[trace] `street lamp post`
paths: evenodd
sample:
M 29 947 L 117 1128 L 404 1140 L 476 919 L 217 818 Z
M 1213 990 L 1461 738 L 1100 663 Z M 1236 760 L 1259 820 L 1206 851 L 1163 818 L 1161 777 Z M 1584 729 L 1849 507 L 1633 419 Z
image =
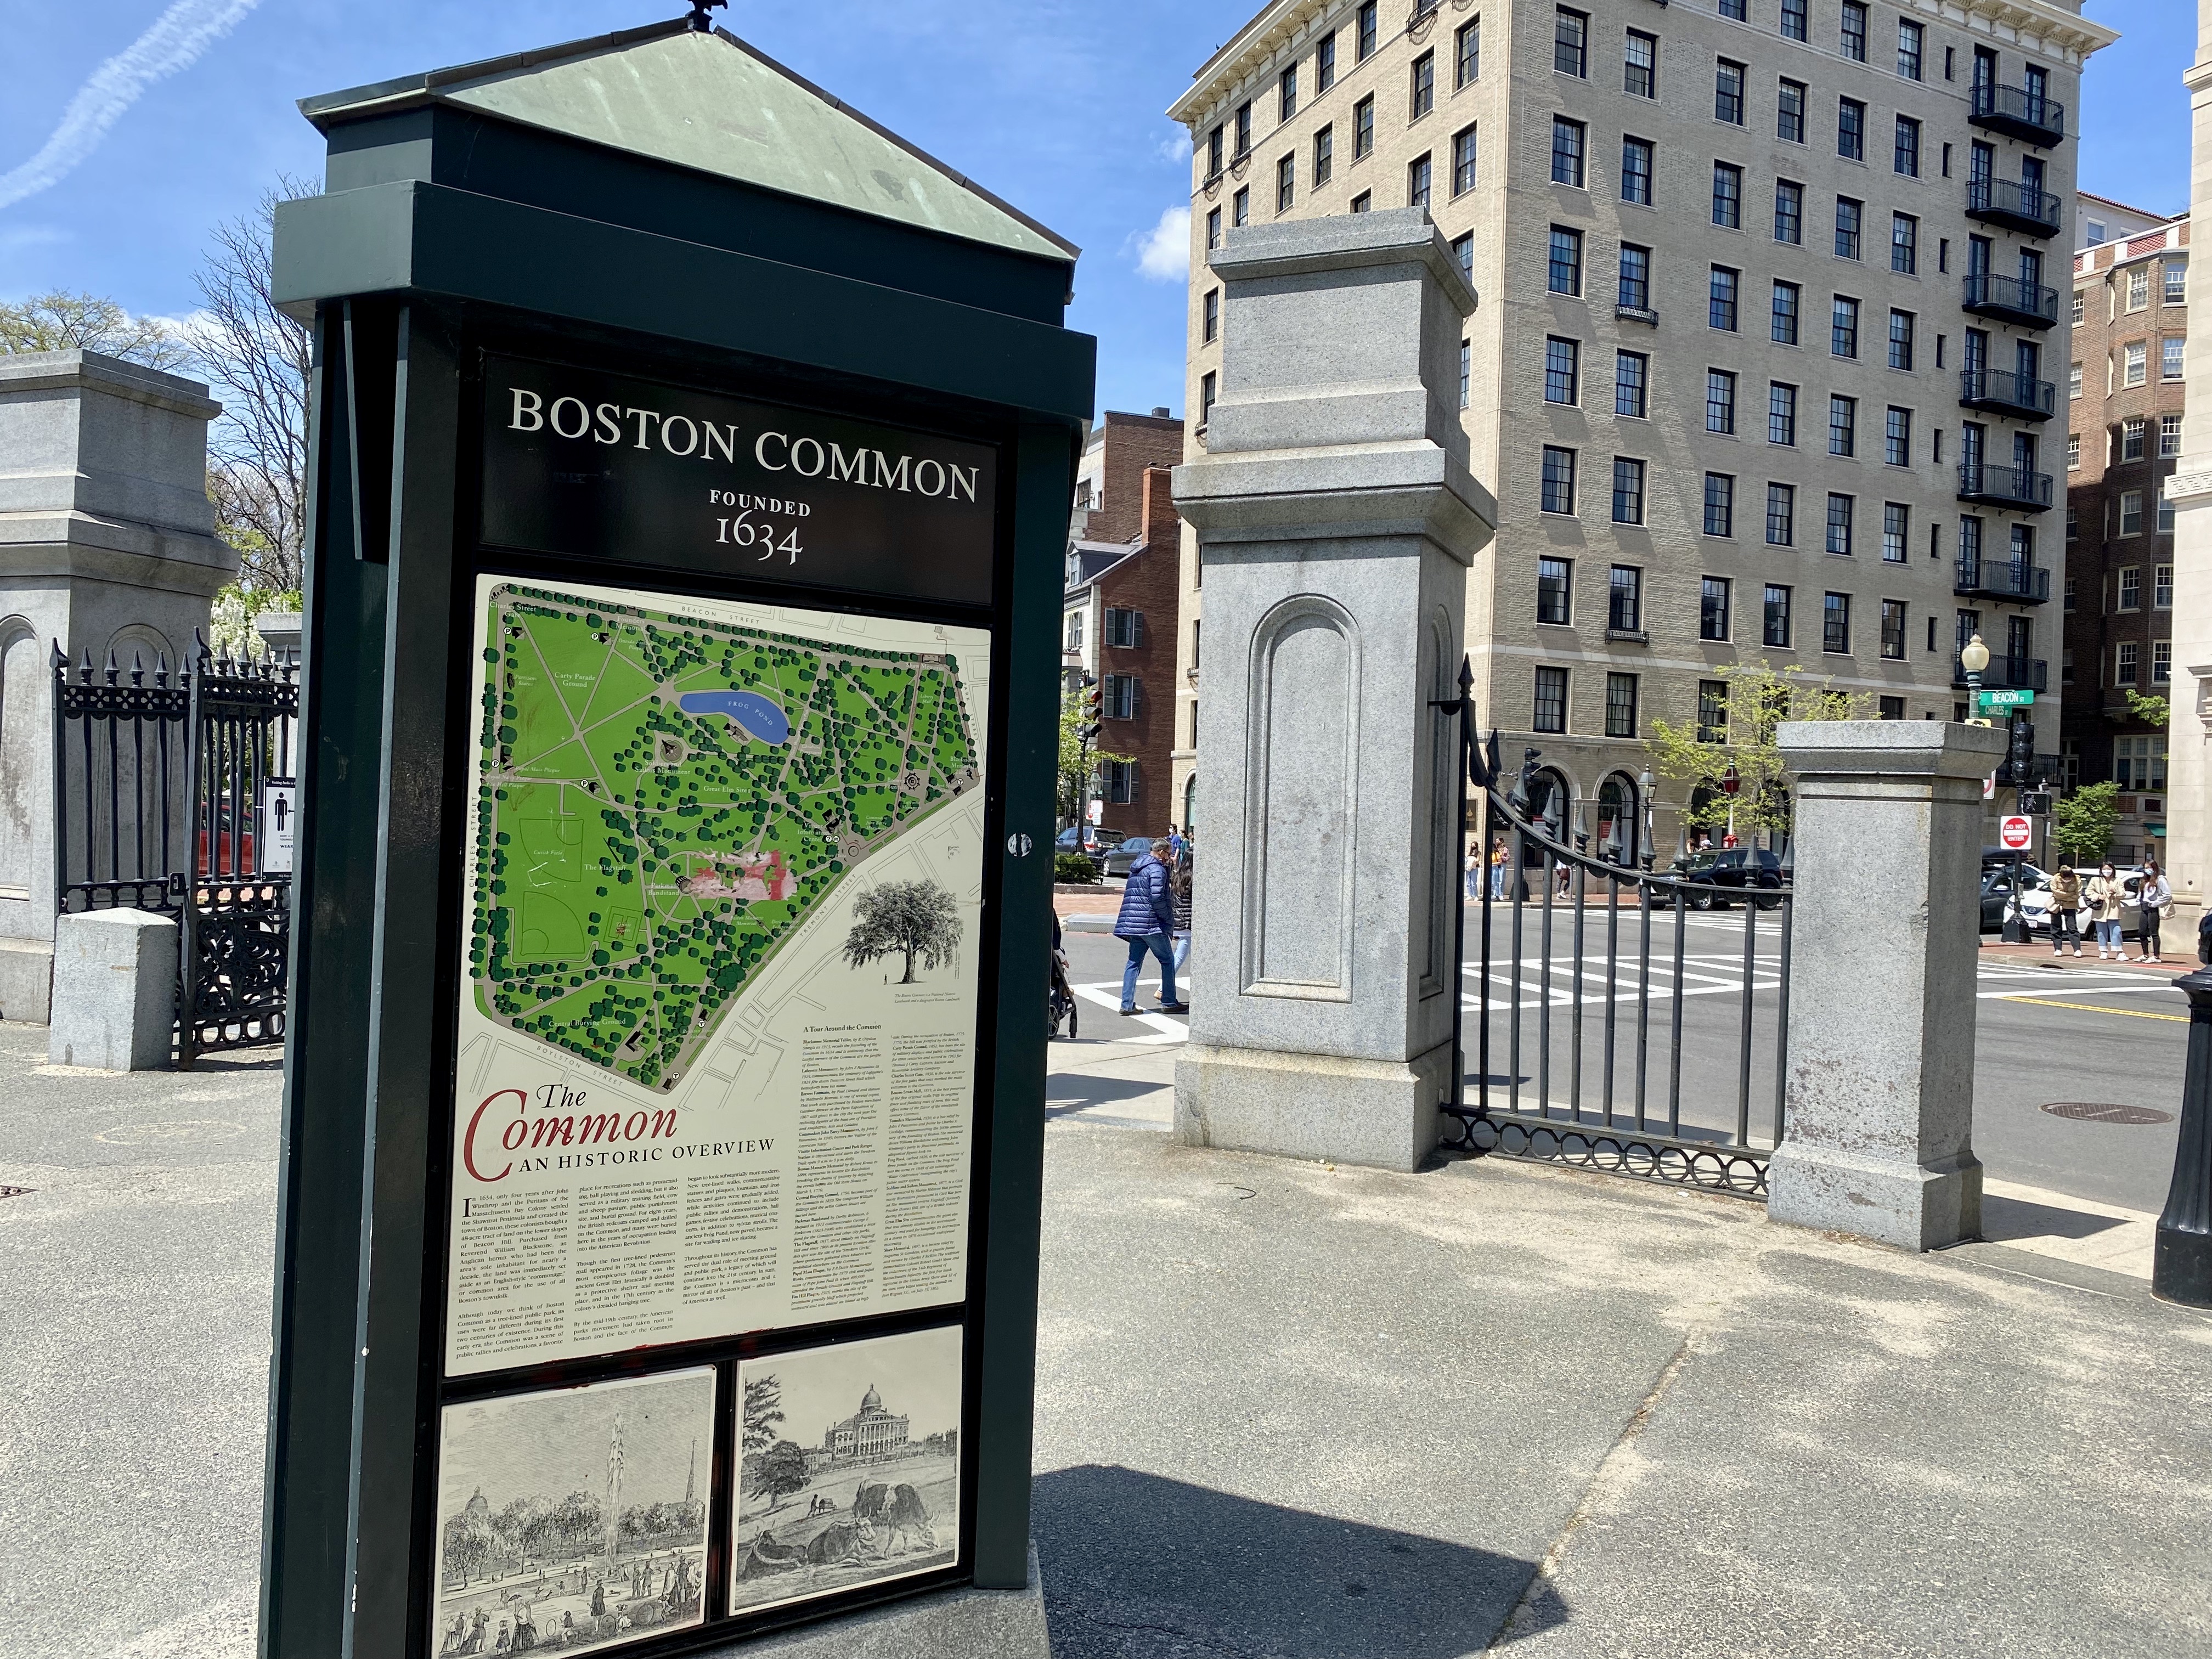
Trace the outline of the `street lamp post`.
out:
M 1966 678 L 1968 693 L 1968 723 L 1981 724 L 1980 701 L 1980 676 L 1989 665 L 1990 653 L 1977 630 L 1960 652 L 1960 661 Z
M 2200 970 L 2174 981 L 2189 999 L 2191 1026 L 2176 1159 L 2168 1200 L 2155 1231 L 2152 1281 L 2153 1294 L 2166 1300 L 2198 1308 L 2212 1307 L 2212 971 Z

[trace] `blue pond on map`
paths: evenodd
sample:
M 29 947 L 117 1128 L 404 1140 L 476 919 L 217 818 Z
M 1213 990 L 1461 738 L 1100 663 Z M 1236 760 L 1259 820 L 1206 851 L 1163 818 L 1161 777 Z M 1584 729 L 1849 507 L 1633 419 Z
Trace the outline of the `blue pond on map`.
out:
M 790 738 L 790 719 L 775 702 L 756 692 L 739 690 L 686 692 L 678 697 L 678 706 L 684 713 L 695 715 L 721 714 L 736 720 L 753 738 L 769 744 L 782 744 Z

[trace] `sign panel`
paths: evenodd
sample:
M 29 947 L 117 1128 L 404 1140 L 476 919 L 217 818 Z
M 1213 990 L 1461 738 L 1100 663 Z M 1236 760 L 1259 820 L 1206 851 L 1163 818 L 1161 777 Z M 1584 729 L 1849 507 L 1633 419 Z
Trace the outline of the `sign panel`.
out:
M 997 456 L 988 446 L 594 371 L 492 356 L 485 360 L 483 538 L 494 546 L 627 561 L 730 575 L 981 605 L 991 601 Z
M 297 811 L 297 784 L 294 779 L 270 777 L 262 783 L 257 842 L 258 872 L 264 873 L 291 873 L 295 868 L 295 836 Z
M 1984 709 L 2009 708 L 2032 706 L 2037 698 L 2033 689 L 2008 689 L 2005 690 L 1982 690 L 1978 695 L 1978 705 Z
M 629 1349 L 955 1304 L 964 1298 L 981 894 L 989 636 L 978 629 L 574 584 L 544 585 L 483 576 L 476 588 L 475 645 L 482 677 L 470 781 L 473 826 L 459 925 L 467 941 L 453 1102 L 445 1369 L 453 1377 Z
M 2008 851 L 2026 851 L 2031 847 L 2033 840 L 2033 822 L 2028 817 L 2017 815 L 2008 815 L 2001 820 L 1999 837 L 2001 846 Z

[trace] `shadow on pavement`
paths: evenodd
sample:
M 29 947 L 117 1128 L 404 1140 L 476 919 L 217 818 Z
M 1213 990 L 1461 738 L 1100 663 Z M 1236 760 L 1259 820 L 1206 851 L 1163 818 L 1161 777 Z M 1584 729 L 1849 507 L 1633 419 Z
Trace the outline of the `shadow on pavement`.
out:
M 1164 1086 L 1161 1081 L 1076 1073 L 1055 1073 L 1048 1079 L 1046 1116 L 1049 1119 L 1106 1104 L 1154 1095 Z
M 1983 1198 L 1981 1237 L 1990 1242 L 2048 1237 L 2084 1240 L 2127 1224 L 2120 1218 L 1984 1193 Z
M 1485 1649 L 1535 1573 L 1533 1562 L 1480 1549 L 1273 1504 L 1123 1468 L 1091 1465 L 1054 1470 L 1034 1481 L 1033 1519 L 1055 1659 L 1216 1659 L 1222 1654 L 1292 1659 L 1451 1659 Z M 1520 1610 L 1512 1636 L 1529 1636 L 1566 1621 L 1568 1610 L 1547 1585 Z

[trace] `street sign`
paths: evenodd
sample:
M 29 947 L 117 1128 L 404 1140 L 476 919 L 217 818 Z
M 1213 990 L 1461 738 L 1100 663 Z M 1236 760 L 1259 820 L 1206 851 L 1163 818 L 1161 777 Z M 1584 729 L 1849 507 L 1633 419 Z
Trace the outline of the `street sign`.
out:
M 263 782 L 258 846 L 259 871 L 264 873 L 291 873 L 294 869 L 294 830 L 297 805 L 297 783 L 292 778 L 270 778 Z
M 2013 690 L 1983 690 L 1978 695 L 1978 706 L 1984 709 L 2020 708 L 2032 706 L 2036 699 L 2036 693 L 2031 689 Z
M 2049 815 L 2052 810 L 2053 793 L 2046 789 L 2025 791 L 2021 793 L 2019 804 L 2021 811 L 2030 815 Z
M 2027 850 L 2033 841 L 2033 823 L 2029 817 L 2009 814 L 2000 822 L 2000 845 L 2008 851 L 2020 852 Z

